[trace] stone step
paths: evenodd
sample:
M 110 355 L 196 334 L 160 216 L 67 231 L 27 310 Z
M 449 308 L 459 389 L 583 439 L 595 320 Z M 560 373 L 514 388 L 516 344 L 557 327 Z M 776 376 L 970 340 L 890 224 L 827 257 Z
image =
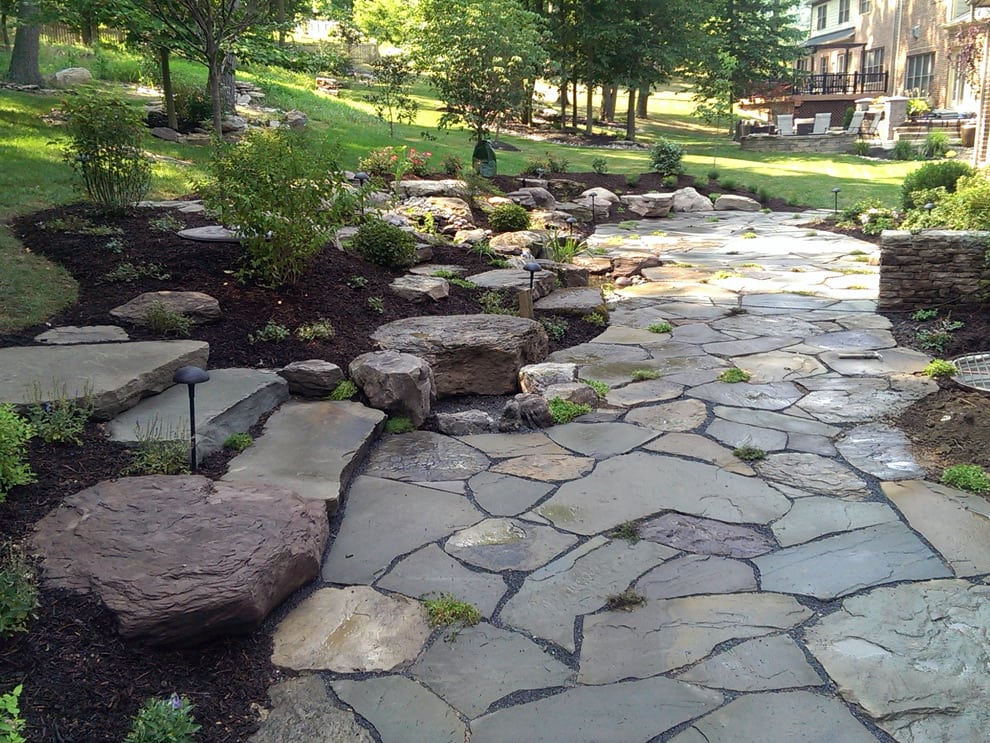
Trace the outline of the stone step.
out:
M 245 432 L 263 416 L 289 398 L 288 385 L 285 379 L 271 371 L 232 368 L 209 371 L 210 380 L 197 386 L 195 391 L 196 409 L 197 454 L 202 459 L 221 449 L 224 442 L 231 434 Z M 187 438 L 189 434 L 189 409 L 188 388 L 184 385 L 176 385 L 157 395 L 145 399 L 110 422 L 107 428 L 110 439 L 127 443 L 136 443 L 149 436 L 164 438 Z
M 606 317 L 608 313 L 601 287 L 577 287 L 559 289 L 535 302 L 534 307 L 540 313 L 584 316 L 596 312 Z
M 254 444 L 230 462 L 224 481 L 268 482 L 294 491 L 304 498 L 325 501 L 329 514 L 336 513 L 340 497 L 355 470 L 384 426 L 386 414 L 354 402 L 311 401 L 289 401 L 273 414 L 266 423 L 263 434 Z
M 142 397 L 160 392 L 172 386 L 172 376 L 178 368 L 188 365 L 206 367 L 209 355 L 209 344 L 200 341 L 174 340 L 46 346 L 13 347 L 0 349 L 0 401 L 25 406 L 37 402 L 52 402 L 60 398 L 82 401 L 88 395 L 94 407 L 94 418 L 107 420 L 137 404 Z

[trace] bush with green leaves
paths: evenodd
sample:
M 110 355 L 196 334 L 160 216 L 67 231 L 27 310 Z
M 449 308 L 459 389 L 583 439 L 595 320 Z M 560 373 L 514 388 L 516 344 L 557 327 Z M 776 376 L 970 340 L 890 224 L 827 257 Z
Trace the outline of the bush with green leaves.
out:
M 151 160 L 143 153 L 142 141 L 144 128 L 139 111 L 121 99 L 103 94 L 86 93 L 63 100 L 61 107 L 67 118 L 66 131 L 71 142 L 64 146 L 64 158 L 82 178 L 84 189 L 89 199 L 102 209 L 115 212 L 123 210 L 142 200 L 150 187 L 151 175 Z
M 871 144 L 865 140 L 856 140 L 853 144 L 853 154 L 863 157 L 869 155 L 871 148 Z
M 27 739 L 22 734 L 27 724 L 20 715 L 19 699 L 24 686 L 18 684 L 11 692 L 0 695 L 0 740 L 4 743 L 26 743 Z
M 416 243 L 413 236 L 399 227 L 377 218 L 371 218 L 361 225 L 350 241 L 350 249 L 371 263 L 392 269 L 404 268 L 415 263 Z
M 27 631 L 29 620 L 35 618 L 38 605 L 38 579 L 36 565 L 21 547 L 8 543 L 0 553 L 0 637 L 11 637 L 14 633 Z
M 555 397 L 548 402 L 548 407 L 553 423 L 558 425 L 568 423 L 580 416 L 591 412 L 591 407 L 585 404 L 572 402 L 559 397 Z
M 0 404 L 0 504 L 4 501 L 11 488 L 36 481 L 35 476 L 27 461 L 27 443 L 36 431 L 31 423 L 19 415 L 11 404 Z
M 356 384 L 350 380 L 342 380 L 327 397 L 328 400 L 335 401 L 344 401 L 353 398 L 358 392 L 358 388 Z
M 85 391 L 81 397 L 70 398 L 64 385 L 44 392 L 36 382 L 32 390 L 33 404 L 28 408 L 27 416 L 36 434 L 47 443 L 73 443 L 80 447 L 83 443 L 81 435 L 94 410 L 94 406 L 90 390 Z
M 415 427 L 411 419 L 406 416 L 392 416 L 387 419 L 385 426 L 386 433 L 393 434 L 399 434 L 408 433 L 414 431 Z
M 253 437 L 248 433 L 242 432 L 232 434 L 225 439 L 223 443 L 223 447 L 228 450 L 236 452 L 242 452 L 251 446 L 254 441 Z
M 914 144 L 907 140 L 902 139 L 896 141 L 895 145 L 890 151 L 890 158 L 899 161 L 905 161 L 915 159 L 918 153 Z
M 236 230 L 246 248 L 246 256 L 239 273 L 241 278 L 251 278 L 261 285 L 272 288 L 295 282 L 328 241 L 335 227 L 349 220 L 359 210 L 357 197 L 342 186 L 343 179 L 333 159 L 334 148 L 327 142 L 311 142 L 305 133 L 265 129 L 252 131 L 236 144 L 222 144 L 217 147 L 209 167 L 209 180 L 197 186 L 207 206 L 217 212 L 222 223 Z
M 608 171 L 608 162 L 606 158 L 602 157 L 597 157 L 592 160 L 591 166 L 595 173 L 600 174 L 606 174 Z
M 928 195 L 933 206 L 930 210 L 922 207 L 911 210 L 901 225 L 902 229 L 924 229 L 937 228 L 953 230 L 990 230 L 990 181 L 980 173 L 967 176 L 963 176 L 955 183 L 955 193 L 946 192 L 942 187 L 926 192 L 915 192 L 913 196 Z
M 303 341 L 325 341 L 333 338 L 336 332 L 330 320 L 326 318 L 319 318 L 317 320 L 303 324 L 296 329 L 296 336 Z
M 649 156 L 652 169 L 663 177 L 681 175 L 684 171 L 682 160 L 684 154 L 682 146 L 678 143 L 665 138 L 659 138 L 650 150 Z
M 291 334 L 289 328 L 284 325 L 273 320 L 269 320 L 266 324 L 256 331 L 248 334 L 248 341 L 252 344 L 263 342 L 278 342 L 283 341 L 289 338 Z
M 949 137 L 945 131 L 935 131 L 929 132 L 920 147 L 920 154 L 925 159 L 930 160 L 943 158 L 950 148 L 949 143 Z
M 922 206 L 925 202 L 919 202 L 911 197 L 915 192 L 942 187 L 949 193 L 957 191 L 957 183 L 962 177 L 974 175 L 975 170 L 965 162 L 953 160 L 938 162 L 926 163 L 906 176 L 901 186 L 902 205 L 906 210 L 916 206 Z
M 541 317 L 539 321 L 547 333 L 549 339 L 553 341 L 560 341 L 565 337 L 569 327 L 568 321 L 562 317 L 554 315 L 555 316 Z
M 201 726 L 195 722 L 192 712 L 194 706 L 185 698 L 174 694 L 168 699 L 149 698 L 132 719 L 131 729 L 123 743 L 192 743 Z
M 945 468 L 941 477 L 942 483 L 961 490 L 976 493 L 990 493 L 990 479 L 981 466 L 970 464 L 960 464 Z
M 540 176 L 551 173 L 563 173 L 567 172 L 569 165 L 569 161 L 564 158 L 547 151 L 542 158 L 537 156 L 531 156 L 527 161 L 522 170 L 520 171 L 521 175 L 535 175 Z
M 159 335 L 181 337 L 189 336 L 193 325 L 192 319 L 182 313 L 169 309 L 163 301 L 155 301 L 149 305 L 145 315 L 145 323 L 149 330 Z
M 189 441 L 184 435 L 174 430 L 165 428 L 160 420 L 155 419 L 145 427 L 138 426 L 136 433 L 137 443 L 131 448 L 131 463 L 122 470 L 124 475 L 176 475 L 189 473 Z
M 209 91 L 206 87 L 184 80 L 173 81 L 173 95 L 176 117 L 180 123 L 193 123 L 198 124 L 211 121 L 212 116 L 212 105 Z
M 958 373 L 958 369 L 952 362 L 941 359 L 933 359 L 925 368 L 923 372 L 926 376 L 934 378 L 945 377 L 950 377 Z
M 527 230 L 531 222 L 529 212 L 522 206 L 512 203 L 497 205 L 488 215 L 489 223 L 492 230 L 497 233 Z

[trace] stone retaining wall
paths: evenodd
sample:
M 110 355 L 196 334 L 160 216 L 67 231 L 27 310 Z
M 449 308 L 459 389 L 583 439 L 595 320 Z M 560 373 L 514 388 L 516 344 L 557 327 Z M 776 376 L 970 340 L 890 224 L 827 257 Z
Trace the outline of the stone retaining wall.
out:
M 852 152 L 856 135 L 844 133 L 830 133 L 823 135 L 770 135 L 758 134 L 746 136 L 740 139 L 741 149 L 745 151 L 772 152 L 807 152 L 848 153 Z
M 927 230 L 914 234 L 907 231 L 885 231 L 882 236 L 881 247 L 879 298 L 878 306 L 880 310 L 901 310 L 908 311 L 947 303 L 976 304 L 984 294 L 990 281 L 990 270 L 987 266 L 986 255 L 990 245 L 990 231 L 963 231 Z

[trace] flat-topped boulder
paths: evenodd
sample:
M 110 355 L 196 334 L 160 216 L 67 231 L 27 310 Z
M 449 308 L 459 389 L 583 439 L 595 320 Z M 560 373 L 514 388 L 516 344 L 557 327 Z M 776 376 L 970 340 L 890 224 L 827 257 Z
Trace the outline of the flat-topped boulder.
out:
M 320 359 L 310 359 L 308 360 L 291 362 L 277 373 L 288 381 L 289 393 L 305 397 L 324 397 L 330 394 L 344 378 L 343 371 L 336 364 Z
M 177 235 L 185 239 L 197 242 L 234 243 L 239 243 L 241 240 L 240 236 L 234 231 L 219 225 L 209 225 L 207 226 L 197 227 L 180 230 Z
M 691 187 L 685 187 L 675 191 L 673 195 L 672 209 L 676 212 L 694 212 L 713 211 L 714 207 L 711 200 Z
M 115 325 L 99 325 L 97 326 L 62 326 L 52 328 L 34 337 L 35 342 L 53 345 L 69 345 L 89 343 L 99 343 L 129 341 L 129 336 L 124 329 Z
M 530 285 L 530 274 L 526 271 L 518 269 L 494 269 L 467 277 L 469 281 L 482 288 L 497 291 L 507 291 L 514 294 L 520 290 L 529 289 Z M 542 298 L 553 292 L 556 285 L 556 273 L 541 269 L 532 275 L 533 280 L 532 289 L 534 300 Z
M 631 212 L 639 217 L 646 218 L 657 218 L 666 217 L 672 208 L 673 200 L 673 193 L 666 193 L 650 192 L 645 194 L 631 194 L 621 196 L 621 203 Z
M 468 186 L 464 181 L 457 179 L 447 179 L 443 180 L 403 180 L 398 183 L 398 193 L 405 198 L 420 197 L 462 197 L 469 194 Z
M 718 197 L 714 203 L 714 210 L 719 211 L 741 211 L 754 212 L 758 211 L 762 208 L 759 202 L 751 198 L 734 194 L 723 194 Z
M 233 368 L 209 371 L 210 379 L 196 387 L 197 452 L 201 459 L 221 449 L 225 440 L 232 434 L 245 432 L 263 416 L 289 398 L 288 382 L 272 371 Z M 139 404 L 110 421 L 107 427 L 108 434 L 112 440 L 128 443 L 136 443 L 153 434 L 155 438 L 187 440 L 189 433 L 189 405 L 186 385 L 176 385 L 161 393 L 143 400 Z
M 209 344 L 200 341 L 175 340 L 47 346 L 13 347 L 0 349 L 0 401 L 22 406 L 38 402 L 52 402 L 60 397 L 80 401 L 89 396 L 94 408 L 93 416 L 104 421 L 135 405 L 142 397 L 160 392 L 173 385 L 172 377 L 177 369 L 187 365 L 206 367 L 209 355 Z M 36 400 L 35 389 L 40 390 L 42 400 Z
M 513 232 L 507 232 L 495 235 L 489 240 L 489 248 L 500 255 L 520 255 L 525 250 L 529 250 L 538 257 L 551 237 L 546 230 L 522 230 Z
M 137 325 L 148 325 L 148 310 L 159 304 L 169 312 L 181 314 L 195 324 L 206 324 L 219 320 L 222 315 L 218 300 L 206 293 L 191 291 L 159 291 L 143 293 L 124 304 L 110 310 L 110 316 Z
M 607 309 L 601 287 L 574 287 L 558 289 L 552 293 L 539 299 L 534 306 L 537 311 L 548 314 L 569 315 L 583 316 L 595 312 L 607 317 Z
M 350 377 L 364 392 L 373 407 L 410 418 L 414 426 L 419 427 L 430 414 L 432 403 L 436 396 L 434 376 L 428 363 L 420 357 L 396 351 L 379 351 L 362 354 L 354 359 L 349 366 Z
M 390 285 L 390 289 L 396 294 L 404 299 L 414 302 L 438 301 L 445 298 L 449 295 L 449 283 L 441 277 L 418 275 L 412 273 L 395 278 Z
M 548 349 L 548 337 L 542 325 L 536 321 L 512 316 L 487 314 L 404 318 L 379 327 L 372 335 L 372 339 L 382 348 L 416 355 L 426 360 L 433 370 L 439 397 L 466 394 L 499 395 L 517 391 L 519 369 L 527 364 L 538 363 L 546 357 Z
M 202 476 L 147 476 L 101 482 L 70 497 L 38 522 L 31 540 L 32 551 L 42 556 L 43 585 L 93 596 L 115 615 L 121 636 L 152 644 L 196 644 L 219 636 L 250 631 L 259 625 L 272 609 L 316 576 L 330 530 L 322 504 L 306 501 L 287 489 L 271 484 L 214 482 Z

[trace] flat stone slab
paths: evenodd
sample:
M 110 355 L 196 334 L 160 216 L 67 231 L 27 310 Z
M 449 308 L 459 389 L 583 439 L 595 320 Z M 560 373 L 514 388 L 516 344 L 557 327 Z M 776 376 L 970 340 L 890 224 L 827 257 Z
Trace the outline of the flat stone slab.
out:
M 110 309 L 109 314 L 116 319 L 138 325 L 148 325 L 148 314 L 152 308 L 158 305 L 173 313 L 181 314 L 194 324 L 206 324 L 219 320 L 222 314 L 219 302 L 213 297 L 205 293 L 192 291 L 166 291 L 144 292 L 124 304 Z
M 897 345 L 896 339 L 889 330 L 874 329 L 876 330 L 848 330 L 807 337 L 805 341 L 807 344 L 834 351 L 845 352 L 876 350 L 891 348 Z
M 656 405 L 642 406 L 630 411 L 625 417 L 626 422 L 648 427 L 658 431 L 690 431 L 704 423 L 707 417 L 707 408 L 704 403 L 698 400 L 680 400 L 668 403 Z
M 426 431 L 415 431 L 404 435 L 385 437 L 373 451 L 368 459 L 365 472 L 369 476 L 416 482 L 441 481 L 466 479 L 486 469 L 489 464 L 488 458 L 478 450 L 454 438 Z
M 348 492 L 345 516 L 324 562 L 323 577 L 325 581 L 342 584 L 370 584 L 383 575 L 396 557 L 412 552 L 457 530 L 481 521 L 485 516 L 461 495 L 413 484 L 364 476 L 355 478 Z
M 301 602 L 274 629 L 272 661 L 274 665 L 295 670 L 326 670 L 344 673 L 375 671 L 388 671 L 409 663 L 419 654 L 431 631 L 427 623 L 425 610 L 419 602 L 400 596 L 386 596 L 369 587 L 354 586 L 345 588 L 321 588 Z
M 951 573 L 940 560 L 910 529 L 898 522 L 890 522 L 787 548 L 753 559 L 761 574 L 762 590 L 811 596 L 826 600 L 850 594 L 870 587 L 899 581 L 951 577 Z M 821 570 L 826 563 L 829 570 Z
M 580 454 L 601 459 L 627 452 L 640 446 L 658 435 L 656 431 L 627 423 L 615 422 L 603 422 L 588 424 L 574 422 L 567 424 L 555 426 L 547 431 L 548 436 L 563 447 Z
M 617 325 L 613 323 L 599 335 L 593 338 L 591 342 L 608 344 L 631 345 L 644 345 L 655 344 L 669 337 L 669 334 L 657 334 L 645 329 Z
M 552 485 L 494 472 L 482 472 L 469 479 L 468 484 L 478 504 L 489 513 L 499 516 L 515 516 L 527 510 L 535 503 L 547 495 L 553 489 Z
M 414 274 L 408 274 L 397 278 L 390 283 L 390 289 L 399 296 L 412 302 L 438 301 L 445 298 L 449 295 L 449 284 L 447 280 L 439 277 Z
M 680 551 L 737 558 L 749 558 L 769 552 L 776 547 L 772 539 L 749 527 L 674 513 L 670 513 L 640 524 L 640 538 L 666 545 Z
M 123 328 L 113 325 L 99 325 L 97 326 L 63 326 L 53 328 L 34 337 L 35 342 L 53 345 L 66 345 L 129 341 L 129 336 Z
M 471 275 L 466 279 L 482 288 L 490 290 L 511 292 L 514 296 L 515 292 L 530 289 L 530 273 L 519 269 L 495 269 Z M 556 280 L 556 274 L 547 270 L 540 270 L 533 274 L 533 297 L 535 301 L 554 292 Z
M 558 363 L 574 363 L 582 365 L 642 361 L 650 358 L 650 353 L 637 346 L 590 342 L 553 352 L 547 357 L 547 361 Z M 597 378 L 582 376 L 582 378 Z
M 717 418 L 706 428 L 706 433 L 718 441 L 731 447 L 749 446 L 761 449 L 766 452 L 779 451 L 787 448 L 788 440 L 787 434 L 777 430 L 723 420 Z
M 484 624 L 459 629 L 455 641 L 434 643 L 412 667 L 411 674 L 430 688 L 467 717 L 476 717 L 486 711 L 492 703 L 514 692 L 523 690 L 572 685 L 575 672 L 545 652 L 537 645 L 519 634 Z
M 494 572 L 506 570 L 531 571 L 545 564 L 555 556 L 573 545 L 576 541 L 576 537 L 564 534 L 550 527 L 508 518 L 495 518 L 486 520 L 452 535 L 446 542 L 445 551 L 463 562 Z
M 884 417 L 895 416 L 918 399 L 937 390 L 937 384 L 930 380 L 917 380 L 906 389 L 885 389 L 861 391 L 853 389 L 847 390 L 822 390 L 810 392 L 796 406 L 825 423 L 855 423 L 868 422 Z
M 636 452 L 611 458 L 600 463 L 592 474 L 561 486 L 556 494 L 536 509 L 536 513 L 546 518 L 559 528 L 586 535 L 600 533 L 626 521 L 638 519 L 663 510 L 671 510 L 734 523 L 767 523 L 786 513 L 791 504 L 785 497 L 759 480 L 728 473 L 714 466 L 655 454 Z
M 724 707 L 700 719 L 672 739 L 672 743 L 739 743 L 743 741 L 800 741 L 804 743 L 875 743 L 876 737 L 859 722 L 839 700 L 804 691 L 752 694 L 738 698 Z
M 547 482 L 571 480 L 582 477 L 591 471 L 595 465 L 595 460 L 591 458 L 566 455 L 535 455 L 518 457 L 500 462 L 491 468 L 490 472 L 506 474 Z
M 397 562 L 375 585 L 386 590 L 397 592 L 413 598 L 421 598 L 425 596 L 450 594 L 477 607 L 484 617 L 491 617 L 498 602 L 507 589 L 503 577 L 479 571 L 470 570 L 432 543 L 420 549 Z
M 695 683 L 705 686 L 746 692 L 774 690 L 823 685 L 824 681 L 807 661 L 803 651 L 791 638 L 785 635 L 774 635 L 746 641 L 724 652 L 713 656 L 677 676 L 679 680 Z
M 196 387 L 196 427 L 198 456 L 202 459 L 222 449 L 224 442 L 231 434 L 247 432 L 260 418 L 289 398 L 288 383 L 274 372 L 250 369 L 221 369 L 209 371 L 210 379 Z M 186 385 L 176 385 L 161 393 L 144 399 L 136 406 L 114 418 L 107 426 L 107 433 L 111 440 L 132 444 L 151 437 L 169 440 L 189 438 L 189 400 Z
M 747 313 L 734 315 L 713 321 L 710 326 L 722 332 L 731 334 L 738 338 L 755 337 L 766 335 L 781 337 L 789 337 L 804 338 L 810 335 L 816 335 L 821 333 L 821 328 L 808 320 L 796 317 L 792 314 L 772 315 Z
M 967 493 L 941 485 L 916 480 L 880 483 L 884 493 L 905 516 L 912 527 L 937 549 L 950 565 L 957 576 L 968 577 L 990 573 L 990 502 L 984 497 Z
M 844 356 L 836 351 L 819 354 L 820 360 L 833 370 L 843 375 L 874 376 L 896 373 L 909 374 L 921 372 L 932 358 L 920 352 L 902 348 L 889 348 L 878 352 L 875 356 L 862 358 Z
M 559 288 L 537 300 L 534 305 L 535 310 L 551 314 L 574 315 L 582 316 L 595 312 L 604 313 L 607 317 L 607 310 L 601 287 L 574 287 L 572 288 Z
M 384 424 L 386 414 L 354 402 L 313 401 L 309 402 L 290 401 L 284 404 L 266 422 L 263 434 L 253 445 L 230 461 L 222 480 L 233 482 L 270 482 L 290 488 L 306 498 L 324 501 L 329 513 L 336 512 L 341 495 L 352 475 Z
M 599 687 L 580 687 L 531 702 L 501 709 L 472 722 L 472 743 L 504 743 L 508 741 L 531 741 L 535 743 L 601 743 L 605 741 L 645 741 L 717 707 L 723 700 L 721 693 L 659 677 Z
M 798 488 L 804 491 L 849 500 L 861 500 L 870 497 L 866 482 L 858 476 L 848 467 L 834 460 L 813 454 L 805 453 L 784 452 L 770 455 L 765 459 L 754 463 L 754 467 L 762 477 Z
M 544 432 L 524 432 L 507 434 L 480 434 L 461 437 L 461 441 L 475 448 L 480 450 L 493 459 L 501 459 L 514 457 L 538 455 L 558 455 L 567 454 L 566 450 L 556 444 Z
M 622 591 L 639 575 L 676 554 L 673 549 L 645 541 L 632 544 L 622 540 L 610 540 L 604 537 L 594 537 L 584 544 L 527 576 L 521 589 L 503 607 L 500 613 L 501 621 L 524 630 L 535 636 L 554 642 L 572 652 L 575 648 L 574 627 L 577 616 L 599 610 L 606 604 L 608 596 Z
M 821 422 L 811 418 L 800 417 L 783 413 L 724 406 L 715 406 L 714 411 L 715 416 L 724 420 L 741 424 L 773 429 L 790 433 L 813 435 L 825 437 L 833 437 L 841 433 L 841 429 L 835 426 Z
M 744 340 L 734 340 L 704 344 L 704 351 L 709 354 L 726 357 L 739 357 L 773 351 L 793 345 L 800 342 L 802 338 L 791 336 L 762 335 Z M 745 365 L 745 361 L 739 362 Z
M 0 401 L 21 405 L 29 405 L 35 402 L 53 402 L 61 397 L 81 403 L 88 394 L 94 407 L 94 418 L 106 420 L 133 406 L 144 396 L 160 392 L 173 385 L 172 377 L 178 368 L 189 365 L 206 368 L 209 355 L 209 344 L 198 341 L 178 340 L 174 341 L 147 341 L 107 344 L 79 344 L 68 346 L 9 347 L 0 349 Z M 35 389 L 39 389 L 42 399 L 35 400 Z
M 325 682 L 319 676 L 308 674 L 284 680 L 269 688 L 268 693 L 273 707 L 261 722 L 259 730 L 248 739 L 249 743 L 282 743 L 286 741 L 308 741 L 314 743 L 337 743 L 344 740 L 354 743 L 373 743 L 374 739 L 370 733 L 358 723 L 354 713 L 330 699 Z
M 585 618 L 579 678 L 580 682 L 590 684 L 608 683 L 631 677 L 644 678 L 692 664 L 708 656 L 716 646 L 729 640 L 759 637 L 797 626 L 813 616 L 813 612 L 789 596 L 771 593 L 753 593 L 654 600 L 631 612 L 611 611 Z
M 985 673 L 990 661 L 986 631 L 990 624 L 990 587 L 961 580 L 946 580 L 903 585 L 874 590 L 865 595 L 847 598 L 839 611 L 826 616 L 805 631 L 808 648 L 834 680 L 843 699 L 862 708 L 873 721 L 900 742 L 919 743 L 930 741 L 979 741 L 990 728 L 990 710 L 985 703 L 990 696 L 990 677 Z
M 466 727 L 452 707 L 420 684 L 403 676 L 372 677 L 362 680 L 342 679 L 332 682 L 332 688 L 337 696 L 373 725 L 384 743 L 463 743 L 467 738 Z M 340 737 L 340 741 L 352 739 Z
M 749 355 L 739 362 L 751 373 L 753 381 L 759 383 L 789 381 L 793 381 L 826 373 L 828 369 L 813 357 L 807 355 L 782 351 Z
M 688 554 L 660 565 L 640 577 L 635 586 L 636 590 L 647 599 L 659 599 L 708 594 L 744 593 L 756 591 L 758 587 L 753 568 L 745 562 L 716 556 Z
M 693 458 L 712 464 L 731 472 L 746 476 L 751 476 L 755 474 L 752 468 L 733 454 L 731 450 L 724 447 L 703 436 L 696 434 L 675 432 L 666 434 L 644 445 L 647 450 L 665 454 L 671 454 Z
M 191 241 L 213 243 L 237 243 L 241 242 L 241 238 L 233 231 L 218 225 L 204 226 L 184 229 L 177 232 L 178 236 Z
M 691 388 L 688 392 L 690 396 L 722 405 L 761 410 L 780 410 L 793 404 L 803 397 L 801 391 L 790 382 L 775 382 L 763 384 L 712 382 Z
M 620 407 L 632 407 L 675 399 L 683 393 L 684 389 L 682 385 L 674 383 L 662 378 L 639 382 L 635 382 L 617 389 L 610 389 L 606 396 L 606 400 L 609 405 Z
M 910 451 L 910 443 L 903 432 L 885 424 L 873 423 L 854 428 L 836 442 L 836 447 L 849 464 L 860 470 L 883 480 L 904 480 L 924 477 L 924 470 L 918 465 Z
M 771 526 L 778 543 L 785 547 L 810 541 L 825 535 L 852 531 L 872 526 L 899 521 L 898 514 L 886 503 L 847 501 L 825 496 L 796 498 L 789 512 Z

